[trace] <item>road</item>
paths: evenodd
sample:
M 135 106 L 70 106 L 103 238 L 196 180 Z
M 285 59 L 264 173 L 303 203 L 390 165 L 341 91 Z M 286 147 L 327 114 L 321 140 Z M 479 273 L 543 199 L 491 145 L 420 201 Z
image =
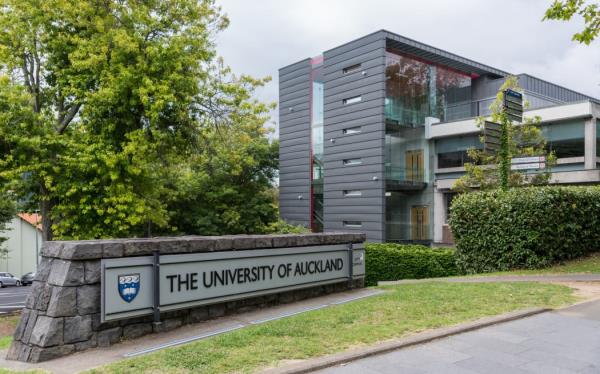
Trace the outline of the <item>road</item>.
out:
M 11 287 L 0 288 L 0 314 L 6 313 L 19 310 L 23 308 L 25 303 L 26 298 L 30 291 L 31 286 L 27 286 L 19 287 L 9 286 Z
M 493 326 L 453 336 L 428 343 L 359 360 L 316 372 L 322 374 L 344 374 L 431 373 L 489 374 L 500 373 L 600 373 L 600 300 Z

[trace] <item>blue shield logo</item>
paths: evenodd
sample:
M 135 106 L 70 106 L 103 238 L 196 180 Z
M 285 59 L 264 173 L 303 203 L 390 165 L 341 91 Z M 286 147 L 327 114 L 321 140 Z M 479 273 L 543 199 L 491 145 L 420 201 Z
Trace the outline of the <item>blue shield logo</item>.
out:
M 140 286 L 140 273 L 135 274 L 119 275 L 118 278 L 118 288 L 121 298 L 125 301 L 129 303 L 134 300 L 139 292 Z

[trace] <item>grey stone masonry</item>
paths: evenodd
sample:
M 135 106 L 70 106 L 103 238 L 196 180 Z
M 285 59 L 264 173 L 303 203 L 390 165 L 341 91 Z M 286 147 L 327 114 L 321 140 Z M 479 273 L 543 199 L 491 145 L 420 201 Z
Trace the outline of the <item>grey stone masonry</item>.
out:
M 154 324 L 150 316 L 101 323 L 100 316 L 101 294 L 101 260 L 107 258 L 147 256 L 157 251 L 161 254 L 178 254 L 223 251 L 242 251 L 260 249 L 298 247 L 336 244 L 363 243 L 366 235 L 357 233 L 331 232 L 319 234 L 244 235 L 222 236 L 189 236 L 140 239 L 129 239 L 44 242 L 42 249 L 42 258 L 32 287 L 13 338 L 13 342 L 7 354 L 7 359 L 28 362 L 38 362 L 52 359 L 87 349 L 112 345 L 126 339 L 134 339 L 147 334 L 172 330 L 186 324 L 199 322 L 225 315 L 244 312 L 255 309 L 364 286 L 364 279 L 297 290 L 175 311 L 161 313 L 161 324 Z

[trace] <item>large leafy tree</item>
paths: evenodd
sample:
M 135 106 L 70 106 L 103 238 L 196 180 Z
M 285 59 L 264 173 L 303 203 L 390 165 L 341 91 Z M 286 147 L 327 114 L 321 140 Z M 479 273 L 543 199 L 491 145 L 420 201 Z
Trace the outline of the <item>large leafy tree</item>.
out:
M 231 141 L 223 132 L 243 134 L 242 125 L 249 123 L 264 123 L 269 107 L 251 100 L 253 89 L 265 82 L 247 77 L 236 78 L 216 59 L 213 41 L 215 34 L 229 23 L 212 0 L 153 0 L 143 1 L 111 0 L 6 0 L 0 11 L 0 61 L 2 72 L 0 83 L 0 105 L 6 120 L 0 123 L 0 151 L 4 154 L 0 166 L 0 178 L 29 201 L 40 206 L 45 239 L 60 238 L 90 238 L 151 235 L 155 231 L 182 231 L 176 218 L 183 214 L 173 210 L 181 199 L 186 180 L 211 178 L 211 171 L 206 169 L 207 160 L 203 155 Z M 261 133 L 245 131 L 247 144 L 264 143 Z M 197 204 L 204 205 L 207 200 L 197 199 Z
M 5 258 L 8 254 L 8 249 L 3 246 L 3 243 L 8 239 L 5 235 L 7 230 L 9 229 L 8 224 L 15 216 L 16 212 L 16 206 L 14 201 L 10 195 L 5 193 L 0 193 L 0 258 Z
M 546 11 L 543 20 L 557 20 L 568 21 L 577 15 L 583 19 L 584 23 L 583 30 L 573 35 L 572 39 L 579 42 L 588 45 L 600 34 L 600 3 L 594 0 L 590 1 L 582 0 L 555 0 L 552 4 Z

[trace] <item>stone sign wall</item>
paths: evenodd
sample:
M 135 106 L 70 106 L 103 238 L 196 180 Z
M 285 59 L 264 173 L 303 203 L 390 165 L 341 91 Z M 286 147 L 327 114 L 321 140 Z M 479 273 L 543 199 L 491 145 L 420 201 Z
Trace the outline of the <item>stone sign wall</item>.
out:
M 207 237 L 196 236 L 165 238 L 83 241 L 45 242 L 42 249 L 42 259 L 10 348 L 7 355 L 7 359 L 29 362 L 40 362 L 95 347 L 105 347 L 125 339 L 132 339 L 154 332 L 168 331 L 183 325 L 272 305 L 294 301 L 364 285 L 364 278 L 359 278 L 338 283 L 277 293 L 162 313 L 160 323 L 153 323 L 152 315 L 102 323 L 100 315 L 101 303 L 101 259 L 152 255 L 157 250 L 161 255 L 299 247 L 355 243 L 362 243 L 366 240 L 364 234 L 338 233 L 235 236 Z

